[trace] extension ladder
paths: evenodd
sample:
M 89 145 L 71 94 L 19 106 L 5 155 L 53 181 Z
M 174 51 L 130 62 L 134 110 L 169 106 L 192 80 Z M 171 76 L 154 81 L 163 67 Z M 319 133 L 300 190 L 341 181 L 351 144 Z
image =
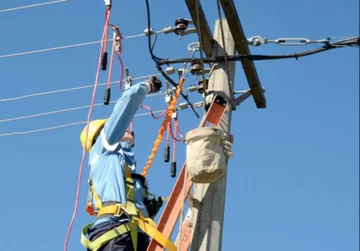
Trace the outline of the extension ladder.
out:
M 173 189 L 159 221 L 157 228 L 166 238 L 170 238 L 180 214 L 184 201 L 184 192 L 187 198 L 193 184 L 190 178 L 186 173 L 186 162 L 184 164 Z M 199 126 L 200 127 L 216 127 L 220 126 L 223 116 L 229 104 L 220 96 L 214 96 L 212 101 Z M 177 237 L 175 244 L 177 247 L 181 246 L 181 251 L 187 251 L 192 241 L 192 230 L 191 207 L 189 208 L 182 226 L 181 236 Z M 152 239 L 147 250 L 148 251 L 157 251 L 164 250 L 166 249 L 153 239 Z M 186 176 L 186 183 L 185 181 Z

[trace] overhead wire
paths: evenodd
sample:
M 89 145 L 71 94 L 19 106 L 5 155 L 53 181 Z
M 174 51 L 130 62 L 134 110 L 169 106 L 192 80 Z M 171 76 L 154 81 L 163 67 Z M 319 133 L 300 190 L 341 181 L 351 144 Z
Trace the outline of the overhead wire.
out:
M 330 43 L 330 42 L 320 47 L 310 50 L 297 53 L 278 55 L 258 55 L 254 54 L 248 55 L 243 55 L 243 54 L 232 56 L 227 56 L 227 61 L 246 61 L 250 60 L 254 61 L 267 60 L 288 59 L 293 58 L 297 59 L 301 57 L 309 56 L 315 54 L 333 49 L 339 48 L 350 47 L 360 47 L 360 37 L 353 37 L 349 38 Z M 192 62 L 195 58 L 181 58 L 177 59 L 171 59 L 163 60 L 158 62 L 159 65 L 165 65 L 174 64 L 188 62 Z M 207 57 L 203 59 L 205 63 L 212 63 L 221 61 L 225 61 L 225 56 L 214 56 L 212 57 Z
M 148 44 L 149 52 L 153 61 L 156 63 L 156 67 L 163 77 L 176 88 L 178 87 L 178 84 L 165 73 L 161 66 L 157 63 L 162 60 L 165 60 L 156 56 L 155 56 L 153 52 L 154 46 L 151 45 L 151 36 L 150 38 L 151 32 L 151 15 L 149 1 L 147 0 L 145 0 L 146 6 L 147 20 L 147 24 L 149 33 L 148 40 Z M 181 92 L 180 94 L 186 101 L 191 108 L 195 115 L 199 118 L 199 116 L 195 109 L 192 105 L 188 98 L 189 97 Z
M 0 59 L 5 58 L 20 56 L 32 54 L 45 52 L 52 51 L 61 50 L 66 49 L 79 47 L 97 44 L 102 42 L 102 40 L 96 40 L 98 41 L 87 42 L 74 44 L 62 46 L 48 48 L 35 50 L 23 52 L 15 53 L 10 54 L 0 55 Z M 130 39 L 142 37 L 147 35 L 143 33 L 140 34 L 138 34 L 126 36 L 122 37 L 122 39 Z M 111 39 L 106 39 L 105 38 L 106 42 L 110 42 L 113 40 Z M 163 32 L 163 30 L 158 30 L 160 31 L 155 31 L 153 32 L 159 33 Z
M 50 91 L 36 93 L 23 95 L 21 96 L 10 98 L 6 98 L 0 99 L 0 103 L 2 102 L 6 102 L 19 100 L 23 99 L 28 98 L 39 96 L 48 95 L 57 93 L 68 92 L 86 89 L 94 87 L 94 85 L 87 85 L 83 86 L 80 86 L 78 87 L 61 89 Z M 132 78 L 132 80 L 138 80 L 148 78 L 152 76 L 159 76 L 162 74 L 158 73 L 153 73 L 155 74 L 146 75 Z M 108 83 L 101 83 L 97 85 L 100 86 L 104 86 L 108 84 Z M 119 81 L 113 81 L 109 84 L 115 84 L 121 82 Z M 126 77 L 125 79 L 122 79 L 122 81 L 126 81 Z
M 50 127 L 46 127 L 37 129 L 24 131 L 18 132 L 13 132 L 0 134 L 0 137 L 13 136 L 20 135 L 29 134 L 46 131 L 59 129 L 62 128 L 73 126 L 86 123 L 86 121 L 81 121 L 83 122 L 73 122 Z M 164 110 L 160 110 L 144 113 L 135 114 L 135 117 L 148 115 L 152 115 L 160 113 L 162 113 L 167 110 L 165 108 Z M 177 111 L 186 109 L 189 107 L 183 105 L 188 103 L 182 103 L 175 109 L 179 110 Z M 198 103 L 194 103 L 196 108 L 198 108 L 202 106 L 202 102 L 196 102 Z M 102 103 L 98 103 L 98 105 L 102 105 Z M 178 132 L 181 134 L 180 129 Z M 93 105 L 96 106 L 97 104 Z
M 200 6 L 199 1 L 201 0 L 195 0 L 196 16 L 197 27 L 198 31 L 199 44 L 199 48 L 200 60 L 201 68 L 204 69 L 204 62 L 203 57 L 204 59 L 203 52 L 203 43 L 202 30 L 200 22 L 199 8 Z M 204 86 L 205 86 L 206 81 L 205 72 L 206 71 L 202 70 L 202 74 Z
M 78 110 L 85 109 L 90 107 L 90 105 L 85 105 L 83 106 L 79 106 L 68 108 L 39 113 L 21 116 L 3 119 L 0 119 L 0 123 L 10 122 L 15 121 L 32 118 L 39 117 L 56 114 L 61 113 L 69 112 Z M 146 95 L 146 97 L 151 97 L 162 96 L 166 94 L 167 93 L 163 93 L 159 92 L 160 93 L 155 93 Z M 97 103 L 92 106 L 96 107 L 104 105 L 104 103 Z M 150 107 L 144 105 L 140 107 L 150 110 Z M 115 101 L 110 101 L 109 104 L 112 104 L 117 102 L 117 100 L 113 100 Z
M 56 110 L 47 112 L 38 113 L 29 115 L 14 117 L 13 118 L 1 119 L 0 122 L 1 123 L 16 121 L 21 120 L 33 118 L 46 116 L 49 115 L 53 115 L 55 114 L 69 112 L 78 110 L 85 109 L 90 107 L 90 105 L 83 105 L 85 106 L 80 106 L 63 109 Z M 155 94 L 150 94 L 145 97 L 150 97 L 164 95 L 161 93 L 153 93 Z M 97 103 L 92 106 L 96 107 L 104 105 L 103 103 Z M 117 101 L 115 100 L 108 103 L 111 104 L 116 103 Z
M 52 1 L 44 2 L 36 4 L 22 6 L 16 7 L 5 9 L 0 9 L 0 13 L 7 12 L 15 11 L 20 10 L 32 8 L 48 5 L 56 4 L 66 2 L 70 0 L 55 0 L 57 1 Z
M 19 135 L 23 135 L 36 133 L 41 132 L 54 130 L 78 125 L 86 124 L 88 122 L 86 121 L 78 121 L 80 122 L 75 122 L 48 127 L 41 128 L 32 130 L 16 132 L 6 133 L 0 134 L 0 137 L 14 136 Z M 135 117 L 145 116 L 147 115 L 156 114 L 164 112 L 164 110 L 159 110 L 150 112 L 135 114 Z

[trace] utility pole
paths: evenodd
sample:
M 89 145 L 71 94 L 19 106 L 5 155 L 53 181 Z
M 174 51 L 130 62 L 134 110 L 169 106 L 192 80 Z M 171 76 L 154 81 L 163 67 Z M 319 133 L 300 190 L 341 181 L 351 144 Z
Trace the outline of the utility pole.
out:
M 194 198 L 193 217 L 194 221 L 192 242 L 191 247 L 191 251 L 220 251 L 222 243 L 222 235 L 225 205 L 226 183 L 227 177 L 225 176 L 215 183 L 207 184 L 194 184 L 195 188 Z M 230 88 L 233 89 L 235 73 L 235 62 L 228 62 L 228 77 L 225 62 L 219 62 L 213 64 L 207 90 L 223 97 L 230 101 L 231 94 L 229 93 L 228 80 L 230 81 Z M 220 22 L 218 19 L 215 24 L 214 39 L 212 54 L 214 56 L 224 56 L 225 54 Z M 225 47 L 226 51 L 228 55 L 235 55 L 235 44 L 226 19 L 222 19 Z M 224 115 L 220 127 L 229 137 L 230 131 L 232 109 L 230 104 Z

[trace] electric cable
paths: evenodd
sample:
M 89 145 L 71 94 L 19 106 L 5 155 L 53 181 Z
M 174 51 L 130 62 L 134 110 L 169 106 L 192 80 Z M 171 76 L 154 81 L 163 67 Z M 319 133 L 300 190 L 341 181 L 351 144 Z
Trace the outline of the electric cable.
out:
M 165 60 L 158 57 L 153 54 L 153 49 L 151 44 L 151 40 L 150 36 L 151 32 L 151 14 L 150 10 L 149 1 L 147 0 L 145 0 L 146 6 L 147 17 L 147 21 L 148 31 L 150 32 L 148 38 L 148 46 L 149 50 L 152 60 L 156 63 L 156 67 L 163 77 L 176 88 L 178 87 L 178 84 L 166 74 L 158 63 L 160 61 Z M 199 116 L 195 109 L 189 100 L 187 95 L 185 95 L 181 92 L 180 94 L 186 101 L 192 109 L 195 115 L 199 118 Z
M 85 124 L 88 122 L 86 121 L 78 121 L 80 122 L 75 122 L 64 124 L 59 125 L 50 127 L 46 127 L 32 130 L 15 132 L 6 133 L 0 134 L 0 137 L 4 137 L 13 136 L 30 134 L 47 131 L 50 131 L 63 128 L 79 125 Z M 145 116 L 147 115 L 151 115 L 151 112 L 145 112 L 147 113 L 143 113 L 135 114 L 135 117 Z M 155 111 L 152 111 L 153 114 L 156 114 L 164 112 L 164 110 L 159 110 Z
M 151 21 L 150 12 L 150 8 L 148 0 L 145 0 L 146 4 L 147 18 L 147 24 L 149 33 L 148 40 L 148 45 L 150 54 L 152 59 L 156 62 L 159 60 L 162 60 L 162 58 L 160 58 L 154 55 L 153 53 L 153 49 L 154 49 L 151 43 L 151 35 L 152 31 L 151 30 Z
M 19 100 L 23 99 L 28 98 L 39 96 L 48 95 L 57 93 L 68 92 L 91 88 L 95 85 L 84 85 L 86 86 L 82 86 L 71 88 L 60 89 L 51 91 L 41 92 L 30 94 L 23 95 L 21 96 L 10 98 L 6 98 L 0 99 L 0 103 L 2 102 L 6 102 Z M 146 75 L 132 78 L 132 80 L 138 80 L 148 78 L 152 76 L 159 76 L 162 74 L 158 73 L 153 73 L 155 74 Z M 97 85 L 100 86 L 104 86 L 108 84 L 108 83 L 101 83 Z M 121 82 L 119 81 L 113 81 L 109 84 L 115 84 Z M 146 96 L 155 96 L 152 94 L 148 95 Z M 126 81 L 126 79 L 122 79 L 122 81 Z
M 20 10 L 31 8 L 43 6 L 48 5 L 61 3 L 69 1 L 70 0 L 57 0 L 55 1 L 43 2 L 41 3 L 29 5 L 16 7 L 5 9 L 0 9 L 0 13 L 7 12 L 15 11 Z
M 21 120 L 33 118 L 46 116 L 49 115 L 53 115 L 55 114 L 69 112 L 78 110 L 85 109 L 90 107 L 90 105 L 83 105 L 85 106 L 80 106 L 62 109 L 39 113 L 21 116 L 3 119 L 0 120 L 0 123 L 4 123 L 9 122 Z M 166 94 L 164 93 L 152 93 L 154 94 L 149 94 L 145 96 L 147 97 L 151 97 L 162 96 Z M 92 106 L 96 107 L 104 105 L 104 103 L 97 103 Z M 117 102 L 117 100 L 113 100 L 115 101 L 110 101 L 109 104 L 112 104 Z M 141 107 L 147 109 L 150 111 L 150 107 L 146 106 Z M 162 116 L 161 114 L 160 118 Z
M 97 44 L 102 42 L 102 40 L 96 40 L 98 41 L 87 42 L 62 46 L 48 48 L 35 50 L 23 52 L 15 53 L 10 54 L 0 55 L 0 59 L 5 58 L 20 56 L 32 54 L 45 52 L 52 51 L 60 50 L 85 46 Z M 122 39 L 130 39 L 137 38 L 145 36 L 147 36 L 143 33 L 140 34 L 132 35 L 122 37 Z M 159 33 L 163 32 L 163 30 L 158 30 L 160 31 L 155 31 L 153 32 Z M 112 39 L 108 39 L 105 41 L 110 42 L 112 41 Z
M 254 61 L 267 60 L 288 59 L 293 58 L 297 59 L 301 57 L 309 56 L 315 54 L 333 49 L 348 47 L 356 47 L 360 46 L 360 37 L 354 37 L 326 44 L 323 46 L 315 49 L 297 53 L 290 54 L 276 55 L 258 55 L 254 54 L 250 55 L 241 55 L 243 54 L 232 56 L 227 56 L 227 61 L 244 61 L 249 60 Z M 195 59 L 191 58 L 181 58 L 177 59 L 163 60 L 158 62 L 159 65 L 165 65 L 174 64 L 187 62 L 191 62 Z M 221 56 L 215 56 L 213 57 L 208 57 L 204 58 L 204 63 L 212 63 L 220 61 L 225 61 L 225 57 Z
M 62 128 L 76 125 L 86 123 L 84 122 L 72 122 L 72 123 L 57 125 L 59 126 L 48 127 L 27 131 L 17 132 L 13 132 L 0 134 L 0 137 L 11 136 L 26 134 L 34 133 L 39 132 L 53 130 Z M 11 121 L 23 119 L 32 117 L 30 118 L 36 117 L 63 112 L 73 111 L 75 110 L 82 109 L 90 107 L 90 105 L 85 106 L 77 107 L 72 108 L 54 111 L 41 114 L 37 114 L 19 117 L 15 118 L 5 119 L 5 121 L 1 121 L 1 123 Z M 167 110 L 163 110 L 153 111 L 152 112 L 137 114 L 134 116 L 137 117 L 137 116 L 152 115 L 153 117 L 157 117 L 153 115 L 160 113 L 162 113 Z M 179 104 L 176 108 L 179 112 L 179 110 L 183 110 L 188 108 L 188 104 L 185 102 Z M 194 102 L 194 107 L 199 108 L 203 106 L 203 102 L 196 102 L 195 104 Z M 100 106 L 104 104 L 102 103 L 98 103 L 93 105 L 93 107 Z M 110 103 L 115 103 L 118 101 L 113 101 Z M 177 131 L 181 134 L 179 129 L 179 131 Z
M 196 16 L 197 28 L 198 30 L 199 46 L 200 62 L 202 70 L 202 74 L 204 86 L 205 86 L 206 79 L 204 69 L 204 62 L 203 57 L 204 59 L 203 52 L 203 41 L 201 27 L 200 21 L 199 8 L 199 0 L 195 0 Z

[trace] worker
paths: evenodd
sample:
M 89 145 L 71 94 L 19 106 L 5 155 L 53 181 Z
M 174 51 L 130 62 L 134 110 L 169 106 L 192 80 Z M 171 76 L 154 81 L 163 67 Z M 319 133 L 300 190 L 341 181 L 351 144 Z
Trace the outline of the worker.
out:
M 148 199 L 147 194 L 147 183 L 146 178 L 136 173 L 136 164 L 132 148 L 135 142 L 134 134 L 127 129 L 135 114 L 147 94 L 158 92 L 162 86 L 161 82 L 157 77 L 153 76 L 146 81 L 133 85 L 123 92 L 122 96 L 118 100 L 114 107 L 112 112 L 108 119 L 100 120 L 95 120 L 90 122 L 88 136 L 86 142 L 87 126 L 83 129 L 80 137 L 82 145 L 89 154 L 89 165 L 90 169 L 89 174 L 91 185 L 95 194 L 94 198 L 100 200 L 95 203 L 100 203 L 100 209 L 110 205 L 124 205 L 127 203 L 126 172 L 130 170 L 133 182 L 134 202 L 136 208 L 141 215 L 146 218 L 153 218 L 159 210 L 163 202 L 160 198 L 156 199 Z M 129 216 L 126 211 L 124 206 L 123 211 L 117 214 L 112 213 L 98 214 L 96 220 L 93 225 L 85 230 L 89 241 L 96 241 L 101 235 L 103 239 L 105 234 L 112 230 L 116 232 L 117 236 L 104 242 L 100 248 L 92 249 L 99 251 L 145 251 L 149 243 L 149 237 L 137 227 L 137 237 L 133 236 L 129 230 L 121 232 L 117 230 L 119 226 L 129 223 Z M 92 250 L 88 246 L 86 250 Z

